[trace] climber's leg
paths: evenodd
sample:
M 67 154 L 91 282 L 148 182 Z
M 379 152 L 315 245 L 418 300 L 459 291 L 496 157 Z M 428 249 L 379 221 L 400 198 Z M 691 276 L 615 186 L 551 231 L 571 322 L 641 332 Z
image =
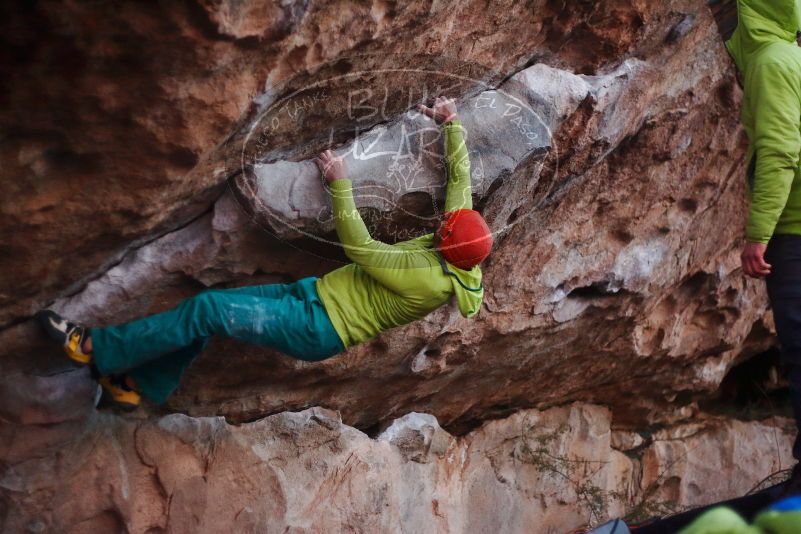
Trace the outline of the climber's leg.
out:
M 201 339 L 189 346 L 146 363 L 132 370 L 127 374 L 135 381 L 137 390 L 150 400 L 161 405 L 177 387 L 183 374 L 192 362 L 203 350 L 207 344 L 207 339 Z M 240 287 L 222 290 L 215 290 L 230 294 L 241 294 L 273 299 L 277 299 L 291 291 L 293 284 L 266 284 Z
M 254 285 L 225 289 L 217 289 L 214 291 L 220 291 L 229 294 L 240 294 L 273 299 L 278 299 L 287 294 L 297 295 L 296 289 L 300 281 L 292 283 L 284 284 L 274 284 Z
M 159 404 L 163 403 L 179 384 L 183 374 L 195 358 L 200 354 L 207 344 L 207 339 L 200 339 L 191 345 L 182 349 L 165 355 L 130 370 L 127 374 L 134 382 L 137 391 L 150 400 Z
M 766 279 L 769 296 L 781 350 L 781 358 L 790 386 L 790 395 L 797 426 L 801 430 L 801 236 L 789 235 L 779 235 L 771 238 L 766 255 L 766 261 L 772 266 L 771 273 Z M 798 433 L 793 450 L 793 455 L 797 460 L 801 460 L 801 432 Z
M 256 343 L 253 324 L 258 319 L 266 320 L 284 312 L 278 307 L 291 304 L 283 299 L 265 299 L 248 295 L 231 295 L 218 291 L 206 291 L 183 301 L 171 310 L 116 326 L 90 329 L 95 364 L 102 375 L 127 371 L 171 353 L 177 353 L 216 334 Z
M 276 346 L 274 338 L 250 343 L 273 347 L 288 355 L 304 360 L 316 361 L 345 350 L 327 315 L 316 291 L 317 277 L 308 277 L 292 283 L 245 286 L 236 288 L 213 290 L 229 295 L 244 295 L 278 300 L 294 298 L 304 303 L 304 309 L 300 310 L 296 321 L 290 318 L 289 307 L 285 307 L 284 318 L 288 320 L 284 333 L 290 337 L 290 341 L 284 343 L 284 348 Z M 329 351 L 336 348 L 334 354 Z
M 307 278 L 296 283 L 279 298 L 266 298 L 245 294 L 242 290 L 207 291 L 184 301 L 172 310 L 118 326 L 91 329 L 95 365 L 103 375 L 129 371 L 143 394 L 157 401 L 165 399 L 178 383 L 180 376 L 211 335 L 222 335 L 257 345 L 270 347 L 297 358 L 309 360 L 323 359 L 345 350 L 317 295 L 314 278 Z

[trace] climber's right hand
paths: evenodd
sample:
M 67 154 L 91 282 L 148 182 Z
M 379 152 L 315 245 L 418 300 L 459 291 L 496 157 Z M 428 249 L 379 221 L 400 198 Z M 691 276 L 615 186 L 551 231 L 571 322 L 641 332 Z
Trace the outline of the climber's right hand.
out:
M 766 251 L 767 245 L 760 243 L 747 242 L 741 254 L 742 267 L 744 274 L 753 277 L 760 278 L 770 274 L 772 266 L 765 261 L 764 256 Z
M 449 122 L 458 118 L 456 105 L 454 99 L 440 96 L 436 98 L 433 108 L 429 108 L 423 105 L 418 105 L 417 110 L 433 119 L 439 124 Z
M 346 168 L 343 156 L 335 156 L 331 150 L 326 150 L 319 155 L 314 161 L 318 167 L 321 173 L 327 182 L 330 183 L 337 180 L 346 178 Z

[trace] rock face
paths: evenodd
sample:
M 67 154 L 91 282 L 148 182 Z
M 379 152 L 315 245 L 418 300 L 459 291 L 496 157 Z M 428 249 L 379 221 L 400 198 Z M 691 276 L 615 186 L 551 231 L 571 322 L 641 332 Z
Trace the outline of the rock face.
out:
M 253 0 L 119 6 L 47 3 L 0 7 L 3 47 L 0 164 L 8 177 L 0 205 L 0 460 L 5 530 L 174 532 L 231 530 L 327 531 L 335 524 L 370 532 L 403 523 L 408 531 L 524 531 L 529 523 L 566 529 L 616 513 L 646 513 L 731 496 L 788 463 L 786 432 L 775 423 L 710 419 L 697 406 L 716 391 L 732 366 L 774 345 L 763 287 L 742 277 L 738 259 L 745 217 L 744 137 L 738 125 L 739 89 L 710 7 L 698 1 L 495 2 L 490 12 L 484 2 L 270 2 Z M 377 239 L 400 240 L 431 231 L 440 217 L 446 173 L 437 128 L 412 110 L 438 93 L 455 97 L 467 129 L 475 202 L 496 234 L 496 248 L 484 267 L 486 295 L 478 318 L 467 321 L 451 305 L 321 363 L 297 362 L 272 351 L 220 339 L 214 340 L 164 407 L 146 405 L 139 420 L 93 412 L 94 382 L 45 343 L 29 317 L 44 305 L 90 325 L 112 324 L 162 310 L 206 288 L 281 282 L 322 275 L 345 262 L 332 229 L 327 194 L 310 158 L 326 147 L 346 156 L 364 219 Z M 731 1 L 712 3 L 722 31 L 732 30 Z M 571 459 L 556 465 L 541 457 L 542 447 Z M 338 411 L 343 421 L 325 412 L 280 413 L 314 406 Z M 599 492 L 610 498 L 602 510 L 589 501 Z M 779 447 L 781 460 L 758 455 Z M 93 501 L 73 499 L 91 487 Z M 730 477 L 705 477 L 712 466 Z
M 252 120 L 273 101 L 315 81 L 349 73 L 392 69 L 439 71 L 489 81 L 501 79 L 535 57 L 581 56 L 574 66 L 590 71 L 630 45 L 643 15 L 630 7 L 588 24 L 596 16 L 589 6 L 565 13 L 557 26 L 548 23 L 561 13 L 544 0 L 525 5 L 508 0 L 489 18 L 483 2 L 468 0 L 457 4 L 373 2 L 222 2 L 192 1 L 179 5 L 124 8 L 76 4 L 68 8 L 47 1 L 27 7 L 3 6 L 3 125 L 3 172 L 11 177 L 0 211 L 4 256 L 16 258 L 0 270 L 0 320 L 8 325 L 61 295 L 74 293 L 144 240 L 174 229 L 206 210 L 221 184 L 239 168 L 241 148 L 238 136 L 252 129 Z M 346 103 L 351 83 L 346 79 L 317 111 L 279 131 L 284 154 L 312 150 L 320 124 L 343 129 L 350 123 Z M 384 116 L 393 116 L 406 108 L 409 87 L 420 88 L 404 72 L 372 83 L 362 75 L 360 89 L 387 92 Z M 584 43 L 594 35 L 605 49 L 581 53 Z M 634 22 L 632 29 L 614 29 L 618 22 Z M 63 242 L 81 243 L 65 254 Z
M 654 436 L 635 453 L 616 450 L 609 410 L 587 404 L 541 411 L 525 410 L 503 420 L 493 421 L 459 439 L 445 432 L 431 415 L 412 413 L 397 420 L 375 439 L 343 424 L 335 412 L 315 408 L 296 413 L 283 413 L 239 426 L 227 425 L 222 418 L 193 418 L 178 413 L 142 423 L 98 413 L 86 419 L 81 447 L 66 450 L 59 463 L 50 465 L 48 455 L 20 464 L 15 472 L 5 472 L 0 483 L 12 498 L 3 526 L 7 532 L 218 532 L 267 533 L 298 532 L 407 532 L 411 533 L 558 532 L 584 525 L 596 525 L 611 515 L 645 516 L 656 511 L 675 511 L 750 490 L 768 475 L 788 465 L 791 436 L 785 428 L 789 421 L 747 423 L 712 420 L 676 427 Z
M 30 240 L 11 218 L 2 227 L 29 251 L 4 264 L 15 287 L 5 313 L 14 324 L 0 333 L 8 353 L 1 361 L 7 373 L 52 374 L 54 356 L 32 341 L 39 334 L 24 318 L 45 302 L 86 324 L 112 324 L 166 308 L 205 287 L 287 281 L 328 272 L 345 259 L 335 244 L 325 192 L 309 158 L 329 143 L 347 156 L 367 220 L 378 239 L 402 239 L 427 231 L 436 224 L 444 183 L 440 143 L 427 120 L 407 110 L 437 88 L 457 96 L 468 131 L 476 201 L 497 234 L 495 252 L 485 267 L 487 290 L 482 314 L 468 322 L 448 307 L 320 364 L 297 363 L 268 350 L 217 341 L 198 361 L 167 409 L 245 421 L 281 410 L 324 405 L 341 411 L 345 421 L 363 429 L 413 410 L 435 414 L 445 426 L 461 432 L 489 416 L 579 400 L 609 404 L 620 424 L 648 424 L 690 415 L 694 401 L 715 390 L 732 363 L 772 344 L 763 289 L 740 276 L 737 255 L 744 215 L 743 142 L 735 111 L 740 98 L 732 69 L 709 10 L 694 2 L 621 2 L 596 7 L 568 6 L 538 5 L 510 8 L 492 22 L 470 3 L 455 8 L 449 38 L 442 38 L 442 24 L 412 22 L 410 11 L 389 6 L 363 13 L 310 6 L 283 19 L 280 31 L 242 37 L 228 26 L 232 20 L 248 20 L 249 33 L 276 15 L 263 19 L 222 4 L 203 8 L 221 34 L 210 49 L 235 64 L 239 56 L 251 58 L 292 39 L 327 39 L 325 24 L 354 24 L 357 18 L 378 34 L 355 52 L 358 30 L 331 49 L 313 44 L 294 54 L 294 69 L 263 66 L 269 91 L 255 93 L 225 135 L 215 139 L 175 187 L 151 173 L 152 188 L 128 187 L 122 195 L 97 172 L 98 193 L 86 205 L 110 198 L 91 220 L 101 222 L 106 210 L 120 214 L 114 200 L 140 196 L 142 211 L 123 210 L 132 221 L 102 224 L 102 247 L 88 224 L 77 250 L 40 246 L 39 239 L 63 242 L 61 218 L 82 219 L 76 210 L 28 213 L 20 196 L 8 204 L 24 224 L 42 218 L 49 228 Z M 392 58 L 419 33 L 431 44 L 417 60 Z M 25 291 L 39 261 L 72 266 L 47 279 L 35 274 L 35 293 Z M 220 67 L 203 82 L 227 99 L 245 97 L 228 85 L 213 85 L 229 71 Z M 181 111 L 190 82 L 164 74 L 177 90 L 173 108 Z M 222 186 L 216 201 L 203 203 L 198 191 Z M 197 116 L 188 107 L 183 132 L 195 132 Z M 199 75 L 188 62 L 185 77 Z M 103 158 L 124 157 L 110 148 Z M 145 172 L 146 166 L 128 166 L 131 172 Z M 184 38 L 207 39 L 190 31 Z

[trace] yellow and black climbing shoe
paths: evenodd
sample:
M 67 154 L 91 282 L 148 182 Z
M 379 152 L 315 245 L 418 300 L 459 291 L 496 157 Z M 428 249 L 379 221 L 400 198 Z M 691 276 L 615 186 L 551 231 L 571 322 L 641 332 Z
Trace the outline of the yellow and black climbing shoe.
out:
M 41 310 L 35 314 L 35 318 L 46 332 L 51 339 L 62 346 L 70 359 L 81 365 L 91 364 L 92 356 L 83 352 L 83 342 L 88 334 L 87 329 L 68 321 L 52 310 Z
M 112 375 L 100 377 L 98 381 L 102 389 L 102 396 L 99 405 L 100 408 L 111 407 L 126 411 L 134 411 L 139 405 L 141 401 L 140 394 L 128 386 L 125 382 L 125 375 Z

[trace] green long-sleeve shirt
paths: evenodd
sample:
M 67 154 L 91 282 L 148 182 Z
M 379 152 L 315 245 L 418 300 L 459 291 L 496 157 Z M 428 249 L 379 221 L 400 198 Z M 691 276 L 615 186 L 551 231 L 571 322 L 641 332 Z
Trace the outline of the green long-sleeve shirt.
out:
M 333 325 L 346 347 L 360 343 L 383 331 L 420 319 L 443 304 L 455 293 L 462 316 L 471 317 L 478 312 L 483 296 L 483 291 L 467 291 L 456 280 L 443 272 L 438 254 L 433 245 L 434 234 L 429 234 L 392 245 L 375 240 L 370 235 L 357 209 L 353 198 L 351 181 L 343 179 L 330 183 L 336 231 L 346 254 L 353 263 L 332 271 L 318 280 L 317 290 Z M 469 159 L 461 121 L 455 120 L 443 126 L 448 179 L 445 207 L 446 211 L 472 207 Z M 467 272 L 448 263 L 448 267 L 467 287 L 478 288 L 481 284 L 481 271 L 478 265 Z
M 738 27 L 726 45 L 739 70 L 744 89 L 744 97 L 741 119 L 750 141 L 747 159 L 749 190 L 751 202 L 746 230 L 747 239 L 752 242 L 767 243 L 773 234 L 801 234 L 801 173 L 798 168 L 801 157 L 801 50 L 796 43 L 796 33 L 801 27 L 801 3 L 797 0 L 738 0 Z

